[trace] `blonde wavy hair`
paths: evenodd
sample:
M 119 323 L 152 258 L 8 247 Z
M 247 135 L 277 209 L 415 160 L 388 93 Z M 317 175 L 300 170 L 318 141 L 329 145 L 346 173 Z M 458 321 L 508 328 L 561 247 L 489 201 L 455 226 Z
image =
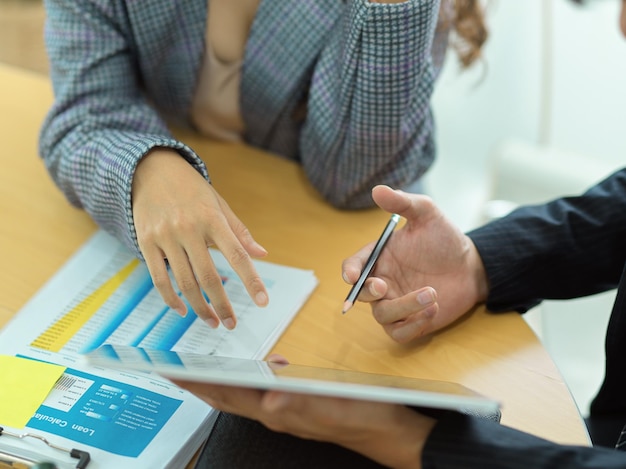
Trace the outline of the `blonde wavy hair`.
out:
M 482 52 L 482 48 L 488 37 L 488 32 L 485 21 L 484 8 L 480 0 L 452 0 L 453 4 L 453 14 L 451 20 L 451 29 L 452 35 L 450 41 L 450 45 L 456 52 L 463 68 L 469 67 L 481 57 Z

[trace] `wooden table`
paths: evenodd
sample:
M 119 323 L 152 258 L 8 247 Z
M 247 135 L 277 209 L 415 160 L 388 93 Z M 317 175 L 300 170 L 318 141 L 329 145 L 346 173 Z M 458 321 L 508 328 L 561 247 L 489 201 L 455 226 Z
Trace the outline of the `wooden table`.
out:
M 380 210 L 342 211 L 333 208 L 323 201 L 308 183 L 298 165 L 278 157 L 241 145 L 219 144 L 179 131 L 179 136 L 205 159 L 215 186 L 259 241 L 269 252 L 268 261 L 314 270 L 320 281 L 319 286 L 273 350 L 289 358 L 291 362 L 455 381 L 502 402 L 502 423 L 560 443 L 590 444 L 584 424 L 565 383 L 547 352 L 521 317 L 515 313 L 492 315 L 480 307 L 453 326 L 417 344 L 400 345 L 393 342 L 374 321 L 366 305 L 358 304 L 345 316 L 340 312 L 348 288 L 341 279 L 341 260 L 378 236 L 389 216 Z M 97 228 L 84 212 L 70 206 L 48 176 L 38 155 L 37 142 L 41 122 L 52 101 L 51 87 L 46 77 L 0 65 L 0 139 L 2 143 L 0 181 L 0 257 L 3 267 L 0 273 L 0 326 L 7 322 L 44 283 Z

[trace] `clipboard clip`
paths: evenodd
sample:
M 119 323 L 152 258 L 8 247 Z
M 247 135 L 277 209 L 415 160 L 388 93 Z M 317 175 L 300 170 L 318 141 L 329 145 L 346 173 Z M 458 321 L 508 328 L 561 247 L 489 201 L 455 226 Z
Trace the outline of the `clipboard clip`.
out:
M 68 449 L 49 442 L 46 438 L 40 435 L 31 433 L 24 433 L 18 434 L 7 431 L 2 427 L 0 425 L 0 436 L 4 435 L 20 439 L 29 438 L 33 438 L 41 441 L 51 448 L 67 453 L 72 459 L 78 459 L 75 468 L 78 469 L 86 469 L 91 459 L 90 454 L 86 451 L 75 449 Z M 11 456 L 19 458 L 27 462 L 36 464 L 42 461 L 36 461 L 24 458 L 20 456 L 7 453 L 7 456 Z

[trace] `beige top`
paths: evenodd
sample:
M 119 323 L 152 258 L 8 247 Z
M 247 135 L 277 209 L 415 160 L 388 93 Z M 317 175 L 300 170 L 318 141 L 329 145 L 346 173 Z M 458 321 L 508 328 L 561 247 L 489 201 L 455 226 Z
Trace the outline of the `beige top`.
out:
M 249 31 L 260 0 L 209 0 L 206 34 L 205 56 L 201 65 L 200 76 L 197 89 L 192 102 L 191 117 L 200 132 L 212 138 L 228 141 L 240 141 L 244 128 L 239 105 L 239 92 L 242 63 Z

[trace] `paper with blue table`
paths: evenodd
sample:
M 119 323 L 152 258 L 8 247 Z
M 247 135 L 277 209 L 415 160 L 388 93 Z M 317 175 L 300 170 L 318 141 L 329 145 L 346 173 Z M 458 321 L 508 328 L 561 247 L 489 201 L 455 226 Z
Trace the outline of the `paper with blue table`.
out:
M 146 267 L 110 235 L 100 230 L 73 256 L 23 308 L 0 333 L 0 354 L 20 357 L 66 366 L 64 373 L 24 428 L 11 428 L 14 433 L 36 433 L 59 445 L 87 450 L 92 454 L 88 469 L 152 467 L 177 468 L 184 467 L 208 435 L 215 413 L 207 404 L 156 375 L 86 367 L 81 358 L 83 354 L 105 343 L 246 358 L 261 358 L 265 356 L 315 288 L 318 281 L 312 271 L 255 260 L 257 270 L 267 286 L 271 304 L 262 309 L 253 304 L 240 280 L 217 250 L 213 252 L 213 258 L 238 317 L 236 330 L 212 329 L 191 312 L 184 319 L 167 307 L 153 286 Z M 37 452 L 63 467 L 74 467 L 75 461 L 35 440 L 2 437 L 0 441 L 0 450 Z

